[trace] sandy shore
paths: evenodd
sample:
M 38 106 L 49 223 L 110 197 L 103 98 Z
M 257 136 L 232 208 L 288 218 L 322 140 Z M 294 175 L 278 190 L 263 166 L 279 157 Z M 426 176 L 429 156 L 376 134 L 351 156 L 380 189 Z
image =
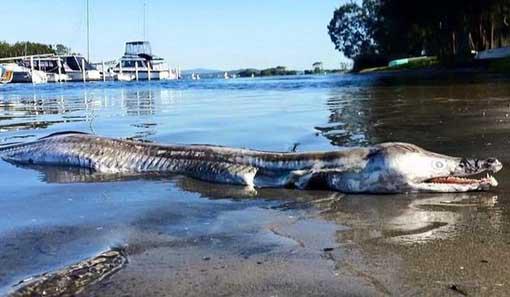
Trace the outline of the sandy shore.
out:
M 480 193 L 453 195 L 344 196 L 336 193 L 283 190 L 264 190 L 257 193 L 243 192 L 243 188 L 218 186 L 185 179 L 179 185 L 183 189 L 192 188 L 211 198 L 239 197 L 243 199 L 222 204 L 221 211 L 206 215 L 195 227 L 175 217 L 177 213 L 192 217 L 203 214 L 202 210 L 159 208 L 128 225 L 112 227 L 110 234 L 124 234 L 124 248 L 128 261 L 120 270 L 80 289 L 78 296 L 394 296 L 506 296 L 510 291 L 506 272 L 510 260 L 507 215 L 500 211 L 507 201 L 498 201 L 498 193 Z M 64 230 L 57 232 L 68 238 L 73 234 L 83 236 L 93 229 Z M 38 240 L 26 235 L 24 245 L 28 246 L 50 236 L 41 234 Z M 76 287 L 70 286 L 67 293 L 57 296 L 76 295 Z M 252 204 L 248 201 L 267 200 L 269 204 Z M 176 226 L 184 227 L 176 232 Z

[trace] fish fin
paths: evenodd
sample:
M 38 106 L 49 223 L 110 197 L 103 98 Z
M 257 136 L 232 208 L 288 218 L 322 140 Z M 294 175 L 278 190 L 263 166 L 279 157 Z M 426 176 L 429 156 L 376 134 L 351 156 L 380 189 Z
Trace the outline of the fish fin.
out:
M 218 163 L 205 165 L 198 162 L 181 171 L 181 172 L 186 175 L 206 181 L 230 184 L 243 185 L 252 188 L 256 186 L 254 180 L 258 169 L 248 165 L 240 165 L 228 163 Z
M 290 172 L 287 183 L 294 186 L 299 189 L 303 189 L 307 187 L 308 183 L 312 177 L 314 173 L 314 170 L 295 170 Z
M 327 184 L 326 178 L 325 178 L 328 173 L 340 173 L 345 171 L 337 168 L 333 169 L 321 168 L 323 169 L 298 170 L 291 172 L 292 176 L 290 181 L 296 188 L 301 189 L 327 189 L 329 188 Z

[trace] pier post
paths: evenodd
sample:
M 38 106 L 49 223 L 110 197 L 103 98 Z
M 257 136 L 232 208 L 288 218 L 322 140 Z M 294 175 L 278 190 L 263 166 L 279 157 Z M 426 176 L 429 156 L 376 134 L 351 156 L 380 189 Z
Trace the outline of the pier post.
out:
M 102 62 L 103 80 L 104 81 L 106 81 L 106 70 L 104 60 Z
M 147 62 L 147 66 L 148 78 L 149 82 L 151 79 L 151 67 L 150 62 Z
M 86 82 L 86 75 L 85 64 L 85 60 L 86 59 L 82 58 L 82 70 L 83 82 Z
M 139 61 L 135 61 L 135 77 L 137 82 L 139 79 L 138 64 L 137 62 Z
M 62 72 L 61 67 L 62 69 L 62 65 L 60 57 L 57 58 L 58 75 L 58 82 L 61 82 L 61 78 Z
M 34 69 L 35 71 L 34 66 L 34 58 L 32 55 L 30 58 L 31 70 L 31 74 L 32 82 L 34 85 Z

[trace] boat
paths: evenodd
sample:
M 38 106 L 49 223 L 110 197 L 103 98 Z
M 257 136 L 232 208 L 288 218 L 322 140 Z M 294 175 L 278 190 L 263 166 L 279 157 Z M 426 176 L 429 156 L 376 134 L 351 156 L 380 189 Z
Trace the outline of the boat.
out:
M 500 47 L 502 48 L 497 48 L 476 52 L 475 59 L 480 60 L 500 59 L 510 57 L 510 47 Z
M 26 57 L 18 62 L 18 65 L 31 69 L 32 67 L 32 60 L 34 65 L 34 70 L 41 71 L 45 72 L 47 77 L 47 82 L 61 82 L 70 81 L 71 77 L 67 74 L 65 72 L 62 59 L 60 57 L 51 55 L 47 55 L 40 57 L 39 56 L 28 58 L 30 57 Z
M 191 79 L 194 80 L 199 80 L 201 79 L 199 74 L 194 72 L 191 74 Z
M 3 65 L 6 70 L 12 72 L 12 77 L 10 82 L 15 83 L 35 83 L 33 84 L 47 83 L 48 81 L 47 75 L 44 71 L 36 70 L 32 70 L 31 68 L 25 67 L 16 63 L 8 63 Z
M 101 76 L 102 76 L 103 80 L 108 81 L 114 80 L 118 77 L 117 76 L 116 74 L 112 72 L 113 67 L 116 65 L 117 61 L 113 60 L 109 61 L 104 61 L 97 63 L 90 63 L 93 67 L 99 71 Z
M 426 61 L 431 59 L 435 59 L 435 57 L 431 56 L 421 56 L 419 57 L 415 57 L 403 58 L 392 60 L 388 63 L 388 67 L 392 68 L 402 66 L 411 63 L 421 62 Z
M 35 59 L 40 59 L 53 55 L 51 54 L 42 54 L 40 55 L 22 56 L 2 58 L 0 60 L 1 66 L 5 72 L 2 76 L 2 80 L 14 83 L 46 83 L 48 80 L 46 73 L 31 66 L 31 63 L 24 63 L 25 60 L 32 61 Z M 4 75 L 8 75 L 5 78 Z
M 13 72 L 8 70 L 2 66 L 0 64 L 0 84 L 6 84 L 11 82 L 13 77 Z
M 163 58 L 157 56 L 152 54 L 151 46 L 149 41 L 133 41 L 129 42 L 126 42 L 124 54 L 119 61 L 113 68 L 113 72 L 117 74 L 117 79 L 122 81 L 141 80 L 165 80 L 178 79 L 178 74 L 176 70 L 171 70 Z
M 21 83 L 19 82 L 31 83 L 57 82 L 74 81 L 81 81 L 85 80 L 90 81 L 103 79 L 101 73 L 94 67 L 83 57 L 79 55 L 65 55 L 61 56 L 53 54 L 43 54 L 39 55 L 24 56 L 4 58 L 0 59 L 0 61 L 8 63 L 3 66 L 13 72 L 13 77 L 12 82 Z
M 83 81 L 85 76 L 85 81 L 97 81 L 102 80 L 101 73 L 93 66 L 83 57 L 79 55 L 65 55 L 60 57 L 63 63 L 63 72 L 69 76 L 71 81 Z

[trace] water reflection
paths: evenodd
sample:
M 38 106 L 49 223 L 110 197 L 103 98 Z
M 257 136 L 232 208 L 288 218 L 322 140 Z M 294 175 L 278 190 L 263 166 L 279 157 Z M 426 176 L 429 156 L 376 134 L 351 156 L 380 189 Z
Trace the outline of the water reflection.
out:
M 330 112 L 327 125 L 321 126 L 316 128 L 322 135 L 330 140 L 333 145 L 338 146 L 360 146 L 368 144 L 371 137 L 371 130 L 374 124 L 371 122 L 370 113 L 370 100 L 366 92 L 358 88 L 353 88 L 349 89 L 338 89 L 332 90 L 326 104 Z
M 52 92 L 34 92 L 30 95 L 22 95 L 15 93 L 0 93 L 0 132 L 4 132 L 4 142 L 9 142 L 20 136 L 27 137 L 27 134 L 20 135 L 17 131 L 24 131 L 45 130 L 53 126 L 58 125 L 62 127 L 75 126 L 81 123 L 86 124 L 80 129 L 94 133 L 97 122 L 114 117 L 148 117 L 156 115 L 160 111 L 166 111 L 169 106 L 175 103 L 176 98 L 182 95 L 182 91 L 177 91 L 158 88 L 153 89 L 145 87 L 141 88 L 101 89 L 89 90 L 85 88 L 78 89 L 76 93 L 57 89 Z M 136 139 L 145 139 L 155 134 L 154 123 L 131 124 L 139 130 L 132 136 Z
M 245 187 L 210 183 L 172 174 L 128 175 L 100 174 L 84 168 L 25 165 L 16 165 L 17 167 L 39 171 L 41 180 L 47 183 L 99 183 L 135 180 L 169 180 L 178 188 L 186 192 L 197 193 L 202 197 L 208 199 L 266 199 L 283 202 L 280 208 L 296 208 L 313 206 L 319 209 L 323 218 L 347 225 L 353 228 L 341 234 L 341 242 L 351 241 L 360 242 L 383 239 L 400 243 L 416 243 L 448 238 L 456 235 L 472 223 L 473 214 L 481 211 L 490 212 L 490 221 L 485 222 L 495 228 L 500 228 L 503 219 L 498 203 L 498 194 L 489 192 L 457 193 L 409 195 L 345 195 L 341 193 L 326 191 L 308 191 L 266 188 L 253 190 Z
M 155 110 L 155 104 L 154 99 L 155 95 L 153 89 L 147 89 L 139 90 L 141 89 L 133 90 L 126 90 L 122 89 L 120 96 L 122 105 L 125 109 L 128 115 L 134 115 L 138 116 L 145 115 L 150 115 L 154 114 Z
M 395 86 L 377 86 L 357 88 L 332 89 L 327 101 L 327 105 L 330 112 L 328 124 L 316 127 L 322 135 L 330 140 L 333 145 L 343 146 L 372 144 L 389 141 L 404 141 L 431 148 L 439 146 L 451 147 L 464 145 L 468 147 L 507 144 L 508 140 L 501 138 L 500 133 L 510 129 L 510 91 L 506 84 L 495 84 L 488 87 L 486 83 L 458 84 L 432 86 L 427 85 Z
M 266 199 L 288 201 L 295 203 L 307 203 L 317 201 L 331 201 L 340 199 L 345 195 L 337 192 L 323 191 L 306 191 L 289 189 L 273 188 L 269 188 L 253 189 L 248 187 L 224 184 L 218 184 L 206 182 L 179 175 L 164 173 L 160 174 L 156 173 L 144 174 L 108 174 L 98 173 L 88 168 L 53 166 L 29 165 L 17 164 L 13 163 L 11 165 L 24 169 L 38 171 L 40 180 L 46 183 L 53 184 L 90 183 L 104 183 L 121 181 L 140 180 L 168 180 L 175 184 L 179 189 L 192 193 L 198 193 L 201 197 L 209 199 Z
M 323 212 L 323 216 L 328 219 L 346 224 L 352 228 L 339 234 L 339 242 L 345 243 L 352 242 L 363 244 L 383 241 L 387 243 L 412 244 L 430 242 L 460 236 L 471 226 L 480 222 L 475 223 L 474 218 L 479 216 L 481 212 L 489 213 L 488 220 L 484 220 L 482 224 L 487 225 L 496 230 L 501 228 L 503 220 L 501 209 L 498 203 L 498 194 L 488 192 L 472 192 L 474 193 L 442 194 L 400 195 L 382 196 L 347 196 L 343 199 L 335 202 L 329 209 Z

